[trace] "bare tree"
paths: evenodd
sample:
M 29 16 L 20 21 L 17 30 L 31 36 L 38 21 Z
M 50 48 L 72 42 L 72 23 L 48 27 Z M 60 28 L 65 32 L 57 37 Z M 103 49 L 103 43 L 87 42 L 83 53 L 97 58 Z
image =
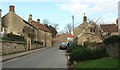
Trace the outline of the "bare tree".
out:
M 53 24 L 53 27 L 56 29 L 58 29 L 59 24 Z
M 49 21 L 46 19 L 44 19 L 43 22 L 43 24 L 49 24 Z
M 65 28 L 65 32 L 71 34 L 72 32 L 72 28 L 73 30 L 72 25 L 73 24 L 67 24 Z

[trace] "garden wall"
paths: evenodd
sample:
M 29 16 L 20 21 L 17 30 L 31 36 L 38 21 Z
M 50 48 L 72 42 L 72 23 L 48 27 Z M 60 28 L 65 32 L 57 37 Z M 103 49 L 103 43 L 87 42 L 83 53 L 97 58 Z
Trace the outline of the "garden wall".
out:
M 4 55 L 16 53 L 26 51 L 26 43 L 22 42 L 17 42 L 9 41 L 0 41 L 1 42 L 2 42 L 2 55 Z

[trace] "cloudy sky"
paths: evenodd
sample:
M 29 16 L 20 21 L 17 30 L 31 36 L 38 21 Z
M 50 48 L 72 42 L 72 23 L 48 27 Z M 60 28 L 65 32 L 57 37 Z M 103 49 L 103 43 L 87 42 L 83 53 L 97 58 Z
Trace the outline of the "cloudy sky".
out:
M 59 24 L 58 31 L 58 32 L 64 30 L 65 25 L 69 23 L 70 24 L 72 24 L 72 15 L 76 16 L 75 17 L 75 27 L 81 24 L 82 23 L 83 13 L 86 13 L 86 15 L 89 20 L 93 20 L 95 21 L 100 18 L 100 21 L 99 19 L 98 24 L 100 23 L 104 24 L 109 23 L 114 23 L 116 19 L 118 16 L 118 1 L 120 0 L 91 0 L 93 1 L 89 0 L 2 0 L 0 3 L 0 7 L 2 10 L 2 15 L 4 16 L 9 10 L 9 5 L 11 5 L 11 4 L 15 6 L 15 13 L 19 15 L 21 17 L 27 21 L 28 19 L 29 14 L 31 13 L 33 16 L 33 20 L 37 20 L 38 18 L 42 20 L 41 21 L 42 23 L 44 19 L 48 20 L 50 23 L 51 24 Z

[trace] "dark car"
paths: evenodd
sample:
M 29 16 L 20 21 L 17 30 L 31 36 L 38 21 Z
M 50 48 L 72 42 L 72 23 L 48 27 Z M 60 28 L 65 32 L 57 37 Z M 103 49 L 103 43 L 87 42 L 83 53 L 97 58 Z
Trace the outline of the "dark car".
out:
M 66 50 L 67 48 L 67 44 L 63 43 L 61 43 L 59 47 L 60 50 Z
M 71 46 L 71 45 L 75 42 L 71 41 L 67 43 L 67 47 Z

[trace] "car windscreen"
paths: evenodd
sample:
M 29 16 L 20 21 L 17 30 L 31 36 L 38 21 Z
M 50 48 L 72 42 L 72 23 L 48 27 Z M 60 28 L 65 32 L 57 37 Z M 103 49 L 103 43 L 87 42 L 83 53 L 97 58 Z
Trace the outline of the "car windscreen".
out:
M 66 46 L 66 44 L 62 44 L 59 46 Z

